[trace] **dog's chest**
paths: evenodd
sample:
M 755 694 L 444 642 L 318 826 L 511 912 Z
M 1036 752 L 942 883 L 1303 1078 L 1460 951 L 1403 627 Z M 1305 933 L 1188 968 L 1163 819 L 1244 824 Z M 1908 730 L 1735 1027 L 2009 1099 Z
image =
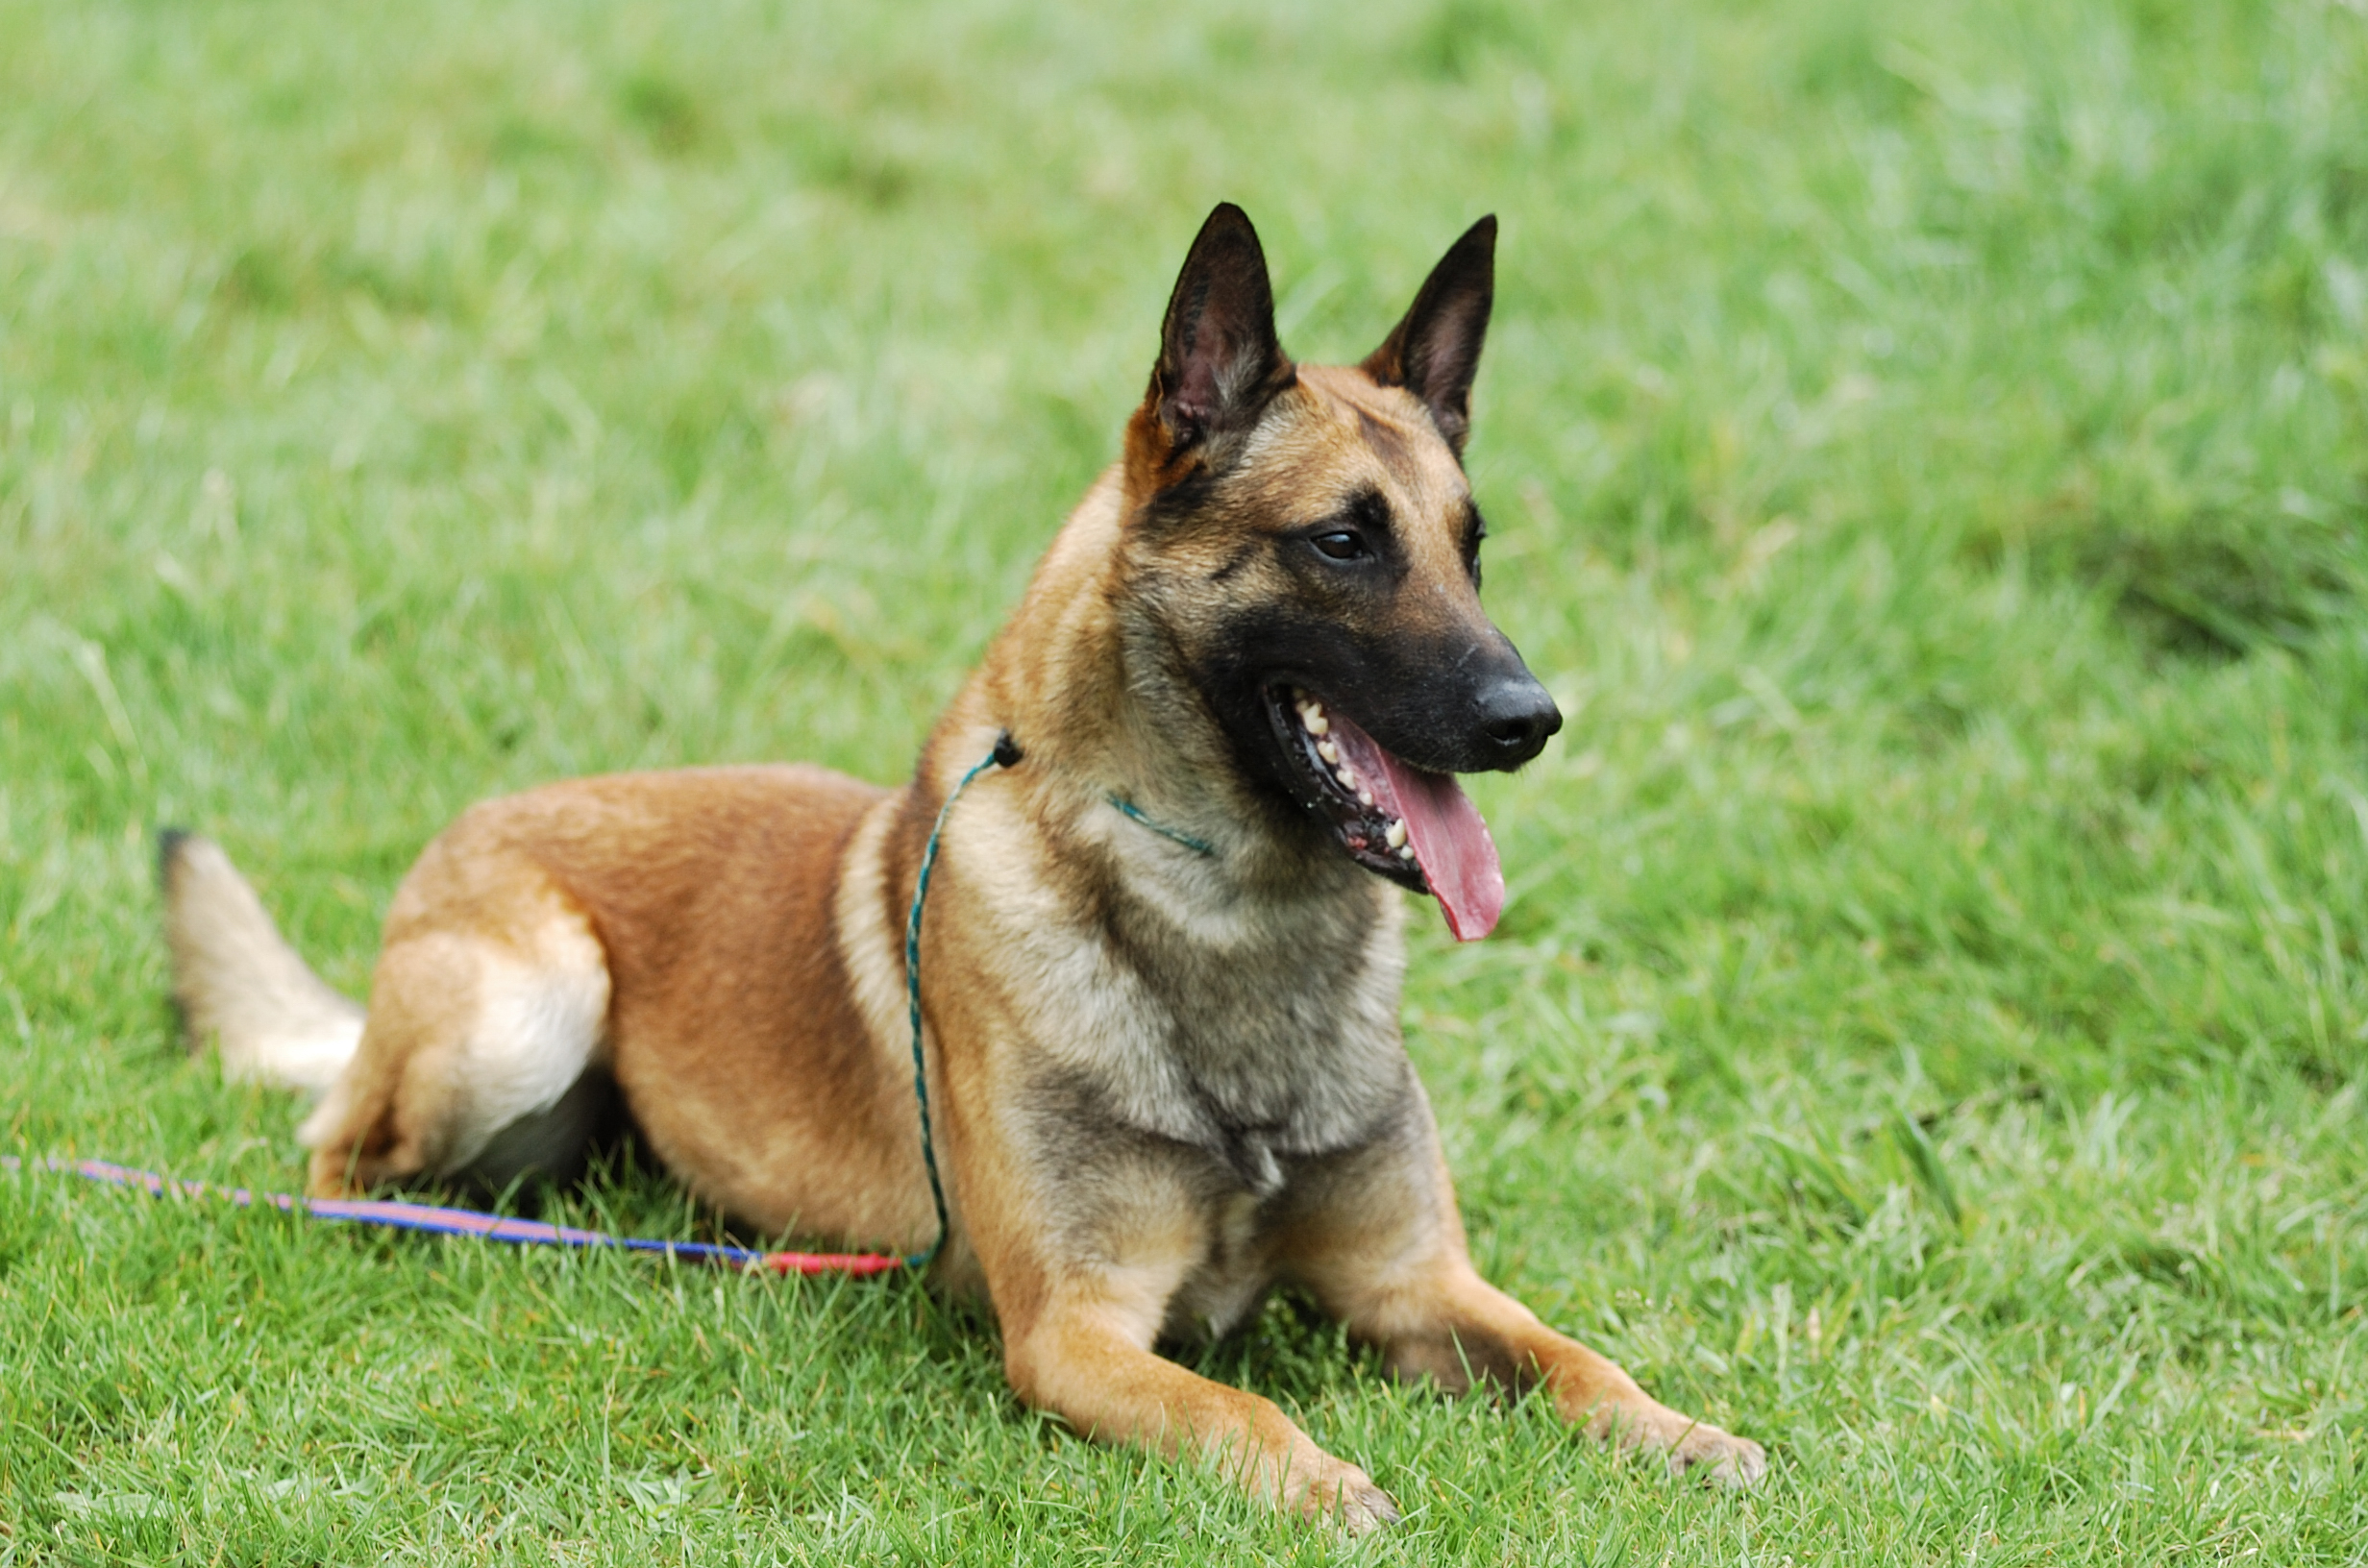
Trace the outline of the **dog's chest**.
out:
M 1357 1146 L 1393 1116 L 1412 1083 L 1396 1018 L 1403 955 L 1394 904 L 1359 886 L 1350 897 L 1249 912 L 1225 921 L 1193 921 L 1143 898 L 1113 897 L 1105 921 L 1040 948 L 1047 987 L 1034 1009 L 1046 1053 L 1042 1081 L 1052 1121 L 1068 1123 L 1072 1146 L 1122 1153 L 1129 1137 L 1205 1155 L 1216 1186 L 1263 1201 L 1284 1188 L 1293 1160 Z

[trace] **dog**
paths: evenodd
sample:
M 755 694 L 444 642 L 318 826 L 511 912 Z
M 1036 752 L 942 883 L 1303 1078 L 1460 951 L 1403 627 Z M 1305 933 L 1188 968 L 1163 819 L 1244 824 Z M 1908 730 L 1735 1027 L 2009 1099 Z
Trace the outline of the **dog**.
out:
M 1559 730 L 1562 715 L 1479 600 L 1482 521 L 1462 465 L 1472 385 L 1492 306 L 1495 220 L 1483 218 L 1448 250 L 1383 345 L 1354 368 L 1295 365 L 1277 340 L 1268 262 L 1246 215 L 1221 204 L 1199 230 L 1172 295 L 1151 377 L 1122 451 L 1060 529 L 1017 611 L 928 737 L 910 783 L 889 790 L 808 766 L 723 767 L 575 779 L 473 806 L 428 846 L 392 899 L 366 1013 L 311 974 L 217 846 L 171 836 L 162 855 L 176 996 L 194 1046 L 215 1041 L 226 1072 L 318 1092 L 303 1129 L 313 1195 L 349 1195 L 414 1178 L 506 1180 L 570 1168 L 619 1099 L 648 1150 L 699 1196 L 757 1230 L 919 1251 L 938 1236 L 937 1171 L 948 1216 L 930 1281 L 991 1305 L 1014 1393 L 1092 1436 L 1205 1461 L 1274 1505 L 1361 1531 L 1398 1515 L 1366 1471 L 1320 1449 L 1270 1401 L 1192 1374 L 1154 1347 L 1227 1334 L 1277 1286 L 1299 1289 L 1406 1379 L 1545 1391 L 1564 1419 L 1728 1485 L 1764 1474 L 1762 1447 L 1663 1407 L 1610 1360 L 1552 1330 L 1474 1270 L 1431 1110 L 1400 1040 L 1403 890 L 1435 895 L 1459 940 L 1486 935 L 1506 896 L 1494 845 L 1453 775 L 1522 766 Z M 919 1107 L 905 950 L 915 922 L 927 1096 Z

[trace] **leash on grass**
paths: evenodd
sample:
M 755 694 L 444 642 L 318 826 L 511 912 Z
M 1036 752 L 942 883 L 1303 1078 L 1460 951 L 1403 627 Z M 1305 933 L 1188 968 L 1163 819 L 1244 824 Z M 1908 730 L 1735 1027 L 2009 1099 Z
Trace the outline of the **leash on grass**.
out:
M 948 1208 L 935 1153 L 925 1068 L 920 988 L 920 940 L 925 903 L 947 821 L 962 792 L 990 768 L 1016 766 L 1023 755 L 1007 731 L 999 734 L 991 752 L 969 770 L 950 793 L 934 822 L 921 860 L 904 937 L 915 1091 L 924 1155 L 937 1223 L 936 1237 L 925 1250 L 912 1255 L 811 1253 L 752 1249 L 722 1244 L 632 1237 L 432 1204 L 372 1199 L 317 1199 L 186 1181 L 101 1160 L 27 1159 L 0 1154 L 0 1170 L 37 1169 L 142 1189 L 157 1197 L 216 1198 L 241 1208 L 266 1207 L 315 1219 L 417 1232 L 463 1236 L 510 1244 L 593 1249 L 613 1248 L 757 1273 L 863 1277 L 927 1266 L 942 1250 L 949 1231 Z
M 744 1271 L 777 1274 L 871 1276 L 905 1266 L 908 1261 L 896 1255 L 809 1253 L 750 1249 L 724 1244 L 629 1237 L 497 1214 L 398 1200 L 327 1200 L 191 1182 L 99 1160 L 28 1159 L 0 1155 L 0 1170 L 37 1169 L 142 1189 L 157 1197 L 216 1198 L 239 1207 L 266 1207 L 310 1218 L 400 1230 L 464 1236 L 504 1243 L 589 1249 L 611 1248 L 663 1255 L 674 1261 L 720 1265 Z

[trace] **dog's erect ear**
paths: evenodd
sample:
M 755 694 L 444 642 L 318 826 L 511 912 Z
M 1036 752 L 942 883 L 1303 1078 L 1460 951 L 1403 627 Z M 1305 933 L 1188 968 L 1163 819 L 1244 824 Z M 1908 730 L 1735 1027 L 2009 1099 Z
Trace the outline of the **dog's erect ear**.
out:
M 1454 244 L 1430 274 L 1405 317 L 1361 367 L 1380 384 L 1406 387 L 1425 404 L 1444 440 L 1460 456 L 1469 429 L 1469 396 L 1492 311 L 1496 219 L 1492 215 L 1481 218 Z
M 1267 266 L 1255 231 L 1242 208 L 1225 202 L 1212 210 L 1196 240 L 1176 282 L 1165 318 L 1161 355 L 1149 391 L 1173 451 L 1180 452 L 1209 438 L 1248 429 L 1273 395 L 1292 384 L 1296 372 L 1278 343 L 1273 321 L 1273 298 Z

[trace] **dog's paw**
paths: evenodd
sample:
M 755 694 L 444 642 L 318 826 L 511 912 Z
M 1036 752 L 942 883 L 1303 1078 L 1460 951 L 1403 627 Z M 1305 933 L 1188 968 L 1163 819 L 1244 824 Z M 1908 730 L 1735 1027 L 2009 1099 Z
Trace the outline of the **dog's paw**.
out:
M 1722 1489 L 1741 1489 L 1754 1485 L 1764 1476 L 1767 1464 L 1764 1449 L 1754 1440 L 1739 1437 L 1707 1424 L 1695 1423 L 1669 1447 L 1667 1460 L 1672 1475 L 1687 1475 Z
M 1310 1519 L 1333 1524 L 1351 1535 L 1360 1535 L 1398 1522 L 1401 1516 L 1395 1503 L 1357 1466 L 1329 1458 L 1325 1468 L 1315 1474 L 1291 1501 L 1298 1512 Z
M 1760 1444 L 1648 1401 L 1643 1407 L 1600 1410 L 1589 1424 L 1594 1435 L 1612 1440 L 1621 1449 L 1664 1456 L 1671 1476 L 1688 1476 L 1719 1488 L 1739 1489 L 1754 1485 L 1766 1471 L 1766 1455 Z

